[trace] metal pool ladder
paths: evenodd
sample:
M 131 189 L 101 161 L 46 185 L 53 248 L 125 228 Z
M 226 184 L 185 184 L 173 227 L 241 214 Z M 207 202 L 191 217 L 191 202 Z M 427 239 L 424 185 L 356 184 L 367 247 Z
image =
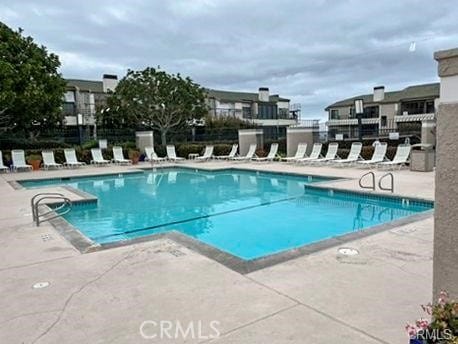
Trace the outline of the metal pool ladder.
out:
M 394 175 L 390 172 L 388 172 L 380 177 L 378 181 L 378 188 L 383 191 L 390 191 L 392 194 L 394 191 Z M 376 187 L 376 177 L 374 172 L 370 171 L 361 176 L 359 180 L 359 184 L 360 188 L 366 189 L 370 189 L 375 191 Z M 369 185 L 363 185 L 362 182 L 363 178 L 370 175 L 371 177 L 371 184 Z M 390 187 L 386 187 L 382 186 L 382 180 L 386 178 L 386 177 L 390 177 Z
M 72 203 L 69 198 L 60 193 L 38 193 L 32 197 L 31 202 L 32 215 L 33 219 L 37 227 L 41 223 L 64 215 L 71 211 L 72 207 Z M 39 212 L 39 207 L 44 200 L 62 200 L 61 204 L 57 207 L 51 210 L 41 214 Z M 45 217 L 48 215 L 54 213 L 56 214 L 50 217 Z M 58 212 L 63 209 L 66 208 L 63 212 Z
M 367 189 L 375 190 L 375 173 L 371 171 L 372 172 L 368 172 L 361 176 L 359 180 L 359 184 L 360 188 Z M 370 175 L 371 177 L 371 184 L 369 185 L 364 185 L 363 186 L 362 181 L 366 175 L 367 176 Z
M 385 191 L 391 191 L 392 194 L 394 191 L 394 176 L 390 171 L 379 178 L 378 185 L 379 189 Z M 390 177 L 390 187 L 387 188 L 382 186 L 382 180 L 387 177 Z

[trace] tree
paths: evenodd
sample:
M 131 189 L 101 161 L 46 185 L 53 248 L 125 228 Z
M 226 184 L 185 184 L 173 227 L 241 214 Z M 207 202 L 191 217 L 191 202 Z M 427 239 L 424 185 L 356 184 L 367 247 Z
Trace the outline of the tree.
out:
M 41 127 L 55 125 L 61 118 L 62 97 L 65 91 L 65 83 L 58 71 L 60 64 L 57 55 L 48 52 L 44 46 L 38 46 L 31 37 L 24 37 L 21 29 L 14 31 L 0 21 L 0 121 L 2 128 L 21 130 L 28 134 L 30 138 L 35 139 L 38 135 Z
M 142 71 L 128 71 L 126 76 L 120 81 L 115 91 L 107 100 L 107 107 L 98 114 L 98 122 L 115 127 L 137 126 L 142 125 L 158 130 L 161 134 L 161 143 L 165 146 L 167 133 L 171 130 L 187 127 L 191 120 L 201 118 L 208 112 L 205 101 L 205 90 L 188 77 L 184 78 L 179 74 L 169 74 L 162 70 L 149 67 Z

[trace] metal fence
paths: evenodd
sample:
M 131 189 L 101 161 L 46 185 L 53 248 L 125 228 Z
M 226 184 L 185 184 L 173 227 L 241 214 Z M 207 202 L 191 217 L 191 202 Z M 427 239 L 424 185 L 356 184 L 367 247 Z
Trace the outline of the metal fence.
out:
M 46 143 L 47 142 L 63 143 L 73 145 L 81 145 L 89 141 L 101 139 L 105 139 L 111 144 L 119 144 L 129 142 L 135 142 L 136 136 L 136 131 L 151 130 L 147 128 L 125 129 L 115 129 L 89 126 L 85 127 L 71 126 L 41 130 L 34 141 Z M 172 130 L 167 133 L 166 137 L 167 143 L 180 143 L 209 142 L 230 143 L 238 141 L 238 128 L 212 128 L 196 127 L 182 130 Z M 24 146 L 28 146 L 32 141 L 26 133 L 17 131 L 6 131 L 0 134 L 0 149 L 10 148 L 15 145 Z M 154 131 L 154 143 L 161 144 L 161 133 L 158 131 Z
M 388 125 L 380 128 L 378 125 L 363 125 L 361 135 L 363 139 L 389 138 L 391 133 L 398 133 L 400 137 L 416 136 L 421 137 L 421 122 L 405 122 L 394 125 Z M 350 139 L 360 138 L 359 127 L 352 125 L 354 126 L 342 127 L 331 127 L 325 132 L 320 132 L 320 136 L 324 141 L 331 140 L 337 139 L 335 138 Z
M 49 141 L 74 145 L 81 145 L 91 140 L 106 139 L 111 144 L 118 144 L 130 142 L 135 142 L 135 133 L 139 130 L 150 130 L 146 128 L 135 128 L 118 129 L 88 126 L 69 126 L 65 127 L 42 129 L 36 140 L 43 142 Z M 166 136 L 167 143 L 234 143 L 238 141 L 238 128 L 217 128 L 196 127 L 169 131 Z M 391 133 L 397 132 L 401 138 L 406 137 L 421 137 L 421 122 L 407 122 L 405 123 L 398 123 L 397 127 L 362 127 L 362 139 L 367 140 L 388 138 Z M 322 142 L 337 140 L 353 140 L 359 138 L 358 126 L 340 127 L 329 127 L 329 130 L 319 130 L 315 122 L 309 122 L 311 126 L 315 127 L 316 139 Z M 25 133 L 11 131 L 0 133 L 0 149 L 11 148 L 32 145 L 32 142 Z M 263 127 L 265 143 L 276 141 L 281 142 L 286 141 L 286 127 L 274 127 Z M 154 131 L 154 140 L 155 144 L 161 144 L 161 135 L 159 131 Z

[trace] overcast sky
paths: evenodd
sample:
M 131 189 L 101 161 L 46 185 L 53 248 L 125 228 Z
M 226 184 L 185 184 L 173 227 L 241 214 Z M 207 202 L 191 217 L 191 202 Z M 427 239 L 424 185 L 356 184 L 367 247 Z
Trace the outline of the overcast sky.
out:
M 302 103 L 302 118 L 324 118 L 324 107 L 337 100 L 358 94 L 371 92 L 375 85 L 385 85 L 387 90 L 395 90 L 411 84 L 437 81 L 436 64 L 432 57 L 434 50 L 458 47 L 458 7 L 454 0 L 393 1 L 279 0 L 162 0 L 114 0 L 68 1 L 54 0 L 21 1 L 0 0 L 0 20 L 15 29 L 21 27 L 39 43 L 44 45 L 61 57 L 63 77 L 100 80 L 103 73 L 112 73 L 122 77 L 128 69 L 142 69 L 148 66 L 159 66 L 172 73 L 180 72 L 206 87 L 229 90 L 256 91 L 261 86 L 268 86 L 272 92 L 291 99 L 293 103 Z M 411 41 L 417 42 L 415 52 L 408 52 Z

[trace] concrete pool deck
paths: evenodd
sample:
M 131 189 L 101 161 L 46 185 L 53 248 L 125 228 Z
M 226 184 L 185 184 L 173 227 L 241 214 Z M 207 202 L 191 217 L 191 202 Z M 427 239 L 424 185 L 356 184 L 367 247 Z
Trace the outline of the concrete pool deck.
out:
M 360 254 L 353 257 L 342 256 L 333 247 L 243 275 L 228 268 L 167 238 L 82 255 L 47 222 L 37 228 L 32 223 L 29 201 L 38 190 L 14 190 L 8 182 L 14 180 L 126 172 L 138 167 L 109 166 L 97 168 L 89 167 L 78 170 L 43 171 L 0 175 L 0 221 L 2 232 L 0 236 L 0 261 L 1 293 L 0 338 L 6 343 L 127 343 L 178 342 L 257 343 L 407 343 L 403 325 L 422 316 L 420 305 L 430 301 L 432 294 L 432 253 L 433 217 L 428 218 L 350 242 L 345 245 L 358 249 Z M 347 178 L 326 183 L 334 188 L 358 190 L 358 178 L 368 170 L 344 168 L 298 166 L 281 163 L 245 163 L 231 164 L 223 162 L 194 163 L 187 162 L 179 165 L 209 169 L 231 167 L 340 177 Z M 200 339 L 143 339 L 139 331 L 142 321 L 178 321 L 182 324 L 202 322 L 203 332 Z M 434 196 L 434 173 L 420 173 L 403 170 L 394 172 L 395 194 L 432 200 Z M 204 338 L 209 332 L 208 323 L 218 320 L 221 337 L 217 339 Z M 63 188 L 49 186 L 48 191 L 59 191 L 74 199 L 81 197 Z M 32 289 L 33 284 L 45 281 L 51 285 L 43 289 Z

